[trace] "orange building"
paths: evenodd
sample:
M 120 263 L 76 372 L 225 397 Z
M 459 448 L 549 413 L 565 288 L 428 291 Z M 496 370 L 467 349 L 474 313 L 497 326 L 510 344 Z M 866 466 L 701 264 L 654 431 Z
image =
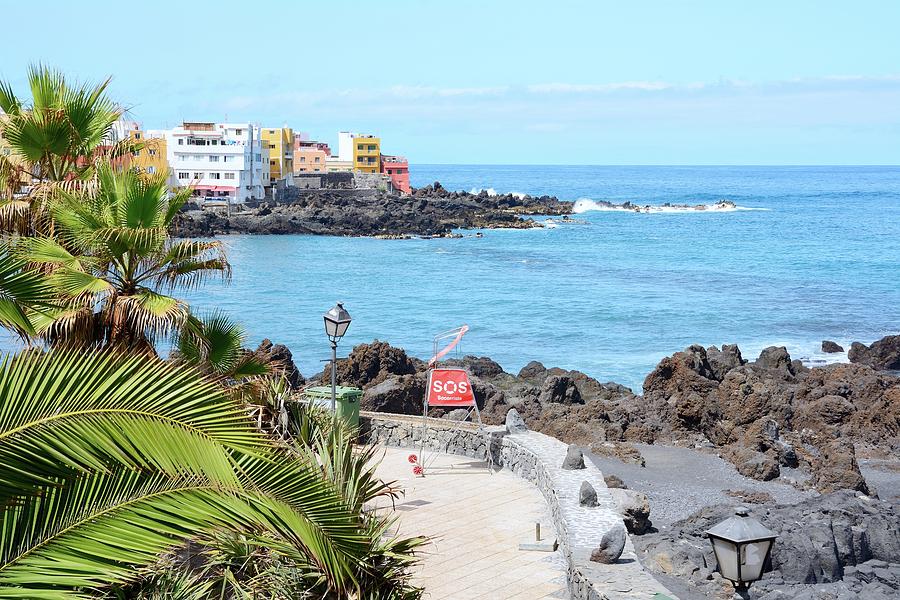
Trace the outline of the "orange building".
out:
M 317 172 L 326 173 L 326 163 L 327 155 L 325 151 L 317 147 L 306 146 L 294 151 L 294 173 L 313 173 Z

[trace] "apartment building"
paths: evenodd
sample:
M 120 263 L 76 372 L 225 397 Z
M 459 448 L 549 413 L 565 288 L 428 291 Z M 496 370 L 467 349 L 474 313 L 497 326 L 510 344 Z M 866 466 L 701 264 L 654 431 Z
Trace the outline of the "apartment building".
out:
M 168 162 L 178 186 L 193 188 L 195 198 L 202 200 L 212 200 L 230 203 L 242 203 L 248 200 L 265 198 L 265 188 L 271 182 L 269 150 L 261 141 L 257 131 L 250 123 L 185 122 L 180 126 L 167 130 L 146 132 L 151 136 L 162 136 L 166 142 Z
M 353 138 L 353 169 L 359 171 L 369 173 L 377 173 L 381 172 L 381 159 L 380 138 L 374 136 L 364 135 L 358 135 Z
M 268 149 L 269 157 L 270 180 L 267 185 L 276 185 L 280 180 L 284 180 L 284 185 L 293 186 L 294 160 L 294 134 L 292 129 L 287 127 L 280 128 L 259 128 L 259 134 L 263 147 Z

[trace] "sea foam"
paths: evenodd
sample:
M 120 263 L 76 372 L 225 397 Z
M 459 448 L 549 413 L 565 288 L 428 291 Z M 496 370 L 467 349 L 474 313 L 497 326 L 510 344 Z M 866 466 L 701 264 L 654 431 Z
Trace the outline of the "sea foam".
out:
M 694 205 L 680 204 L 648 205 L 639 205 L 629 202 L 618 204 L 607 201 L 596 201 L 589 198 L 581 198 L 574 203 L 573 212 L 577 214 L 588 212 L 604 211 L 619 212 L 652 213 L 693 213 L 712 212 L 767 211 L 771 209 L 765 208 L 740 206 L 729 200 L 723 200 L 710 204 L 698 204 Z

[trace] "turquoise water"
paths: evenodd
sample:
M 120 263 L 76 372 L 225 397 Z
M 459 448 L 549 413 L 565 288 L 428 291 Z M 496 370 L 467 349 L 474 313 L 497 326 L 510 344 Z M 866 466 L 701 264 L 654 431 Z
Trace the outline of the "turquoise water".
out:
M 395 241 L 303 236 L 235 236 L 225 238 L 235 273 L 230 285 L 213 284 L 187 296 L 198 311 L 220 307 L 244 321 L 254 344 L 265 336 L 290 346 L 304 375 L 320 370 L 329 351 L 320 316 L 337 300 L 343 300 L 354 319 L 340 352 L 378 337 L 424 358 L 430 353 L 432 334 L 465 323 L 472 327 L 462 344 L 462 352 L 490 356 L 514 373 L 530 360 L 584 371 L 602 380 L 613 380 L 637 388 L 659 359 L 690 344 L 738 343 L 749 357 L 770 344 L 786 345 L 793 355 L 814 363 L 825 359 L 818 349 L 822 339 L 833 339 L 848 347 L 850 340 L 869 342 L 900 328 L 900 167 L 598 167 L 414 166 L 412 175 L 415 187 L 438 179 L 448 189 L 494 188 L 497 192 L 550 193 L 563 199 L 628 200 L 643 204 L 681 203 L 710 204 L 726 198 L 749 210 L 636 214 L 628 212 L 590 211 L 576 215 L 582 223 L 562 224 L 554 229 L 485 231 L 482 238 Z

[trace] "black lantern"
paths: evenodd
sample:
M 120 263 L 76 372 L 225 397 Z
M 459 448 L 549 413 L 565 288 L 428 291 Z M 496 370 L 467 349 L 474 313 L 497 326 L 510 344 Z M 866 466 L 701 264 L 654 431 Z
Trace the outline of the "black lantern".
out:
M 331 359 L 331 382 L 332 394 L 331 405 L 332 413 L 334 413 L 336 408 L 336 354 L 337 343 L 345 334 L 352 320 L 350 315 L 343 306 L 342 302 L 338 302 L 337 304 L 324 314 L 324 322 L 326 333 L 331 343 L 332 356 Z
M 747 508 L 741 507 L 735 510 L 735 515 L 716 525 L 706 532 L 712 544 L 721 575 L 732 582 L 738 590 L 745 590 L 752 582 L 760 579 L 777 535 L 750 516 Z
M 339 302 L 323 315 L 326 332 L 331 342 L 335 343 L 344 336 L 352 320 L 350 315 L 343 306 L 342 302 Z

